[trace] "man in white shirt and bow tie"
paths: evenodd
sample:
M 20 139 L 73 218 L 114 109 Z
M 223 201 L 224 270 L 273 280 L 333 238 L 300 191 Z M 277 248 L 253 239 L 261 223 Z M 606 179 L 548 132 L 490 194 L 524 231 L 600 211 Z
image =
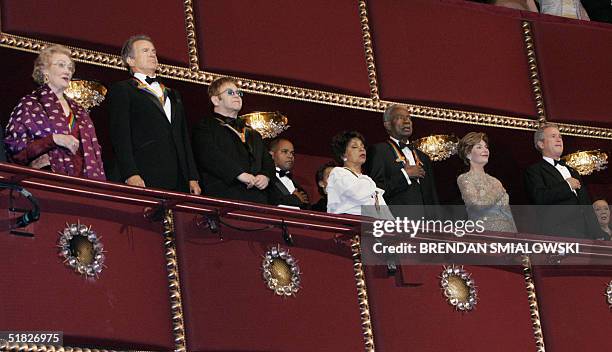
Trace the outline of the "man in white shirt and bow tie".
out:
M 566 164 L 560 159 L 564 148 L 563 139 L 557 124 L 545 123 L 535 132 L 534 141 L 535 148 L 542 154 L 542 160 L 527 169 L 525 175 L 525 184 L 527 193 L 532 204 L 547 207 L 539 207 L 535 210 L 538 215 L 539 229 L 543 234 L 569 237 L 592 238 L 596 231 L 596 220 L 590 207 L 591 203 L 590 197 L 584 182 L 578 172 Z
M 122 49 L 122 59 L 132 76 L 130 79 L 114 84 L 108 92 L 110 127 L 110 135 L 116 159 L 116 167 L 110 179 L 139 187 L 153 187 L 195 194 L 200 194 L 201 190 L 198 183 L 198 175 L 187 130 L 187 123 L 181 98 L 178 92 L 165 86 L 157 78 L 158 61 L 155 47 L 150 37 L 143 35 L 129 37 Z
M 388 205 L 411 205 L 409 215 L 418 219 L 423 215 L 430 217 L 435 217 L 435 209 L 423 207 L 427 205 L 438 205 L 438 200 L 431 161 L 427 155 L 411 145 L 409 140 L 413 132 L 413 123 L 409 111 L 405 105 L 393 104 L 387 108 L 383 115 L 383 125 L 389 136 L 387 141 L 373 145 L 368 149 L 366 167 L 367 173 L 376 183 L 378 187 L 385 190 L 384 199 Z
M 302 209 L 307 209 L 310 207 L 308 195 L 304 190 L 293 178 L 292 171 L 294 167 L 295 159 L 295 152 L 293 144 L 289 140 L 281 138 L 273 139 L 269 144 L 269 152 L 275 164 L 276 172 L 276 176 L 271 182 L 271 186 L 268 187 L 269 197 L 270 203 L 276 205 L 285 205 L 298 207 Z

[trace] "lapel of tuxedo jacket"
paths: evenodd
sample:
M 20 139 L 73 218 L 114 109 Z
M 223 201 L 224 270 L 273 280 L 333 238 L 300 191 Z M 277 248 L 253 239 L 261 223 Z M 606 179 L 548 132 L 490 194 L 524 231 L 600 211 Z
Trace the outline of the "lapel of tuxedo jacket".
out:
M 541 165 L 542 165 L 542 169 L 555 179 L 561 181 L 565 181 L 560 171 L 557 169 L 547 161 L 543 159 L 542 158 Z M 570 173 L 571 175 L 571 170 Z
M 139 84 L 136 78 L 134 78 L 130 80 L 130 84 L 140 93 L 138 94 L 142 94 L 154 104 L 158 109 L 162 115 L 161 117 L 165 120 L 165 122 L 169 124 L 165 111 L 161 103 L 156 95 L 149 91 L 145 89 L 139 88 Z M 171 104 L 172 106 L 172 111 L 174 112 L 175 107 L 173 106 L 176 104 Z
M 287 188 L 286 187 L 279 178 L 275 175 L 274 178 L 274 184 L 280 192 L 284 195 L 288 195 L 290 194 Z M 295 186 L 295 183 L 294 184 Z

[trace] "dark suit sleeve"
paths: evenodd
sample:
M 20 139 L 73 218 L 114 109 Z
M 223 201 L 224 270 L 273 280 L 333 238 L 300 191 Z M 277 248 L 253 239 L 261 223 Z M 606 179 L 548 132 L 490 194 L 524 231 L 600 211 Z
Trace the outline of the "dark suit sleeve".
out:
M 242 168 L 234 161 L 228 158 L 220 147 L 216 140 L 214 131 L 215 127 L 212 119 L 205 118 L 194 128 L 192 141 L 195 161 L 199 168 L 214 176 L 223 180 L 226 184 L 230 184 L 242 173 L 247 171 Z
M 378 144 L 368 148 L 366 167 L 365 165 L 366 172 L 375 182 L 377 186 L 385 191 L 384 196 L 386 198 L 390 198 L 398 193 L 406 191 L 409 186 L 405 177 L 401 172 L 388 175 L 386 170 L 388 162 L 394 162 L 393 160 L 389 160 L 385 154 L 386 145 L 382 144 Z
M 119 168 L 120 172 L 121 182 L 132 176 L 140 174 L 135 161 L 133 153 L 131 135 L 130 112 L 130 101 L 127 84 L 123 86 L 121 82 L 112 86 L 108 93 L 110 128 L 110 137 Z
M 276 175 L 274 162 L 269 153 L 264 149 L 262 157 L 262 168 L 261 173 L 269 177 L 270 181 L 271 182 L 275 176 Z
M 180 110 L 180 116 L 182 116 L 182 130 L 181 128 L 182 136 L 182 140 L 184 144 L 184 148 L 186 155 L 186 161 L 188 169 L 188 175 L 189 181 L 195 180 L 199 180 L 199 176 L 195 162 L 193 151 L 188 131 L 187 122 L 187 118 L 185 112 L 183 103 L 179 93 L 175 90 L 172 90 L 175 96 L 175 100 Z
M 575 196 L 568 184 L 564 179 L 557 182 L 552 183 L 544 181 L 543 169 L 541 164 L 537 164 L 528 168 L 525 174 L 524 180 L 527 193 L 532 203 L 538 205 L 545 205 L 556 204 Z
M 431 205 L 435 205 L 439 204 L 433 169 L 432 163 L 429 157 L 424 152 L 418 151 L 417 152 L 423 164 L 423 167 L 426 174 L 424 181 L 428 183 L 428 188 L 427 193 L 429 193 L 429 199 L 424 199 L 425 204 Z
M 277 205 L 281 204 L 284 205 L 294 206 L 298 207 L 302 209 L 310 209 L 310 204 L 306 203 L 302 203 L 298 197 L 292 194 L 283 194 L 278 187 L 280 186 L 276 185 L 281 182 L 274 176 L 270 181 L 268 188 L 268 192 L 269 200 L 270 204 Z M 306 193 L 304 189 L 300 186 L 294 182 L 294 184 L 299 191 Z

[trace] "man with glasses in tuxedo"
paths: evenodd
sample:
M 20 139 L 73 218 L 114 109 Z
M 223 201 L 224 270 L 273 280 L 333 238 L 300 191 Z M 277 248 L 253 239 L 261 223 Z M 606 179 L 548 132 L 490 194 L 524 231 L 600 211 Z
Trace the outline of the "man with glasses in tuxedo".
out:
M 245 125 L 243 120 L 237 117 L 242 107 L 242 100 L 243 92 L 238 89 L 236 80 L 229 77 L 222 77 L 212 82 L 208 90 L 208 94 L 213 107 L 212 116 L 203 118 L 194 129 L 192 137 L 195 159 L 204 186 L 204 193 L 209 196 L 268 204 L 267 188 L 271 178 L 275 177 L 274 164 L 271 157 L 264 146 L 261 135 L 255 130 Z

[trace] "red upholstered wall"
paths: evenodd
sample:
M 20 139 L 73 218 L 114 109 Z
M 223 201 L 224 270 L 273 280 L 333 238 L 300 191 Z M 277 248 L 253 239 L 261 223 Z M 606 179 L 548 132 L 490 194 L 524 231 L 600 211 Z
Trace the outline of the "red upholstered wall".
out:
M 195 1 L 196 19 L 202 68 L 213 72 L 234 73 L 249 78 L 269 80 L 314 88 L 326 88 L 333 91 L 346 92 L 362 96 L 369 96 L 369 88 L 358 8 L 354 0 L 310 0 L 306 2 L 297 2 L 278 0 L 227 0 L 220 4 L 214 1 Z
M 535 22 L 536 44 L 538 48 L 538 58 L 543 78 L 546 103 L 550 120 L 557 121 L 579 122 L 583 123 L 590 122 L 596 125 L 612 127 L 612 90 L 610 84 L 612 77 L 612 25 L 606 27 L 598 26 L 581 26 L 576 23 L 563 24 L 541 20 Z
M 25 230 L 34 233 L 34 237 L 9 236 L 9 220 L 16 216 L 6 211 L 10 204 L 7 190 L 3 190 L 0 200 L 0 227 L 2 232 L 0 238 L 0 285 L 4 287 L 0 307 L 0 327 L 4 331 L 63 331 L 65 346 L 80 346 L 103 347 L 115 349 L 170 350 L 173 346 L 163 241 L 160 235 L 162 228 L 160 224 L 148 222 L 142 215 L 142 207 L 128 205 L 30 188 L 40 203 L 42 217 Z M 58 232 L 65 228 L 67 222 L 88 225 L 100 236 L 106 252 L 105 268 L 97 280 L 89 280 L 65 266 L 58 254 Z M 20 197 L 16 197 L 19 202 L 15 205 L 26 209 L 31 206 Z
M 535 116 L 535 108 L 531 94 L 520 20 L 504 13 L 500 14 L 479 11 L 457 4 L 426 0 L 405 1 L 369 1 L 369 5 L 381 94 L 384 99 L 426 103 L 441 106 L 459 106 L 475 110 L 501 111 L 515 115 Z
M 88 49 L 107 52 L 119 55 L 122 44 L 131 35 L 145 33 L 154 39 L 159 57 L 165 62 L 179 64 L 185 66 L 188 62 L 186 33 L 185 29 L 183 1 L 157 1 L 143 0 L 121 1 L 74 1 L 52 0 L 39 1 L 3 0 L 1 4 L 2 18 L 2 31 L 6 32 Z

